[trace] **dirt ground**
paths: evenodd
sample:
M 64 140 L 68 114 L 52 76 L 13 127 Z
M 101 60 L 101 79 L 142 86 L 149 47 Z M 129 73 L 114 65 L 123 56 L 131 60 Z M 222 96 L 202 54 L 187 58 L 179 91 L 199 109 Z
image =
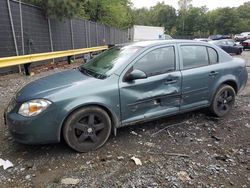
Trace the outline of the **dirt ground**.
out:
M 205 187 L 218 188 L 229 187 L 246 188 L 250 187 L 250 81 L 247 86 L 237 98 L 236 104 L 230 115 L 221 119 L 211 117 L 203 110 L 162 119 L 148 123 L 119 129 L 116 137 L 111 136 L 106 145 L 97 151 L 81 154 L 74 152 L 64 143 L 49 145 L 29 146 L 16 143 L 9 134 L 2 117 L 0 119 L 0 158 L 11 161 L 15 167 L 5 170 L 0 166 L 0 187 L 101 187 L 166 187 L 177 188 L 192 187 L 201 188 Z M 15 74 L 0 76 L 0 113 L 2 115 L 8 101 L 19 87 L 37 78 L 72 67 L 68 66 L 53 69 L 51 65 L 46 72 L 35 70 L 36 75 L 28 77 Z M 250 51 L 246 51 L 240 56 L 248 61 L 248 69 L 250 74 Z M 141 160 L 142 165 L 136 165 L 130 158 L 135 156 Z

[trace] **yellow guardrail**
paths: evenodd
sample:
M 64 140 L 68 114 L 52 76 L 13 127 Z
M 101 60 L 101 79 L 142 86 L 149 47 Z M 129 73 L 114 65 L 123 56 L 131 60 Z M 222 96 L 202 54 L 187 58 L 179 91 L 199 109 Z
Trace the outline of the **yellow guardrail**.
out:
M 71 50 L 64 51 L 60 51 L 44 53 L 40 53 L 27 55 L 15 56 L 10 57 L 0 58 L 0 68 L 8 67 L 18 65 L 29 63 L 31 63 L 41 61 L 58 58 L 76 55 L 83 54 L 87 53 L 100 51 L 105 50 L 109 47 L 107 46 L 99 46 L 97 47 L 87 48 Z

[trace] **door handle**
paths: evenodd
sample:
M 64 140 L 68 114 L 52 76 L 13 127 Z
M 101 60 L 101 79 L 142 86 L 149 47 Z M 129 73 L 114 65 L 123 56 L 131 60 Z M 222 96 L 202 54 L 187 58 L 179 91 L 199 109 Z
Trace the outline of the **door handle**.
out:
M 215 76 L 220 72 L 215 71 L 211 71 L 209 74 L 209 76 Z
M 177 83 L 178 80 L 172 79 L 167 79 L 165 82 L 166 85 L 171 84 Z

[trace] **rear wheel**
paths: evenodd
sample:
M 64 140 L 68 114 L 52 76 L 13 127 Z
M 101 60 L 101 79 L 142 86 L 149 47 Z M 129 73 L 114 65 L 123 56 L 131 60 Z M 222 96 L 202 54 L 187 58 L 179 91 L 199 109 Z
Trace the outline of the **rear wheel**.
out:
M 242 51 L 240 48 L 236 54 L 238 55 L 241 55 Z
M 86 152 L 100 148 L 107 140 L 110 134 L 111 130 L 111 121 L 108 114 L 103 110 L 97 107 L 88 107 L 86 108 L 82 108 L 76 111 L 68 117 L 64 125 L 63 131 L 63 135 L 66 142 L 71 148 L 79 152 Z
M 225 116 L 225 115 L 229 113 L 233 106 L 235 101 L 235 97 L 236 95 L 235 91 L 231 86 L 227 85 L 222 85 L 217 91 L 213 99 L 212 103 L 210 107 L 211 112 L 215 115 L 219 117 Z

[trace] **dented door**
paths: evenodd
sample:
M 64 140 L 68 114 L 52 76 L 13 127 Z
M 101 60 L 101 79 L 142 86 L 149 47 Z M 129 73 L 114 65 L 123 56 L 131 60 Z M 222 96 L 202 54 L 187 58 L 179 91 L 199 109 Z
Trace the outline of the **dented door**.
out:
M 122 123 L 126 124 L 142 120 L 152 119 L 157 117 L 175 113 L 179 111 L 180 106 L 181 84 L 181 75 L 180 71 L 165 69 L 169 72 L 164 71 L 164 67 L 159 67 L 163 65 L 158 65 L 152 58 L 153 56 L 156 60 L 164 58 L 164 60 L 173 58 L 171 62 L 175 64 L 175 55 L 172 56 L 166 49 L 159 51 L 152 51 L 155 53 L 148 53 L 149 61 L 153 64 L 144 65 L 148 63 L 143 59 L 143 67 L 134 65 L 132 68 L 141 70 L 147 73 L 148 78 L 135 80 L 131 82 L 122 81 L 119 83 L 120 91 L 120 99 L 121 109 Z M 158 70 L 154 67 L 149 67 L 153 65 L 158 67 L 164 72 L 157 72 L 156 75 L 149 73 L 155 73 L 151 70 Z M 162 53 L 168 57 L 161 56 Z M 174 48 L 171 48 L 171 53 Z M 174 70 L 176 67 L 174 64 Z M 145 56 L 146 60 L 148 58 Z

